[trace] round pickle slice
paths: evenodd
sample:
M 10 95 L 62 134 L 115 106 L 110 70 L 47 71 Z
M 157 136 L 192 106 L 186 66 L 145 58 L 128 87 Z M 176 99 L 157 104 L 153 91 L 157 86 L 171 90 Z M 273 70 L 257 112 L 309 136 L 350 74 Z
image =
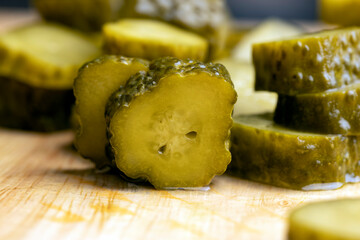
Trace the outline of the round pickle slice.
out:
M 279 99 L 277 105 L 274 117 L 274 121 L 279 124 L 284 125 L 299 130 L 328 134 L 360 135 L 360 83 L 356 83 L 340 89 L 328 91 L 320 93 L 307 94 L 303 94 L 292 96 L 279 95 Z
M 256 90 L 274 91 L 280 94 L 289 95 L 293 95 L 305 93 L 316 93 L 345 86 L 360 80 L 360 55 L 358 48 L 360 41 L 360 28 L 350 28 L 340 29 L 305 35 L 295 38 L 279 41 L 259 43 L 253 45 L 253 60 L 256 72 Z
M 325 135 L 302 132 L 288 129 L 275 124 L 272 120 L 272 114 L 264 114 L 262 115 L 238 116 L 234 118 L 234 124 L 232 130 L 232 143 L 231 150 L 233 159 L 231 165 L 234 174 L 247 179 L 276 186 L 295 189 L 310 190 L 318 190 L 333 189 L 341 187 L 346 182 L 353 182 L 360 181 L 360 161 L 359 163 L 360 151 L 359 138 L 355 137 L 347 137 L 340 135 Z
M 306 239 L 317 240 L 356 240 L 360 239 L 360 199 L 343 199 L 339 200 L 335 200 L 312 203 L 306 205 L 295 210 L 290 214 L 289 221 L 289 227 L 288 240 L 302 240 Z
M 104 48 L 107 53 L 116 54 L 132 57 L 138 57 L 152 60 L 161 57 L 170 56 L 184 59 L 189 58 L 199 60 L 206 60 L 208 53 L 208 43 L 206 39 L 196 34 L 179 28 L 163 22 L 153 20 L 133 19 L 126 19 L 113 23 L 109 23 L 103 26 L 104 44 Z
M 100 168 L 108 163 L 107 157 L 105 151 L 105 147 L 107 143 L 106 133 L 105 110 L 106 103 L 111 94 L 117 90 L 121 86 L 125 85 L 130 76 L 140 71 L 148 71 L 148 62 L 140 59 L 127 58 L 119 56 L 104 56 L 84 65 L 80 70 L 78 76 L 75 80 L 74 87 L 74 92 L 76 99 L 75 111 L 77 122 L 75 125 L 78 127 L 75 139 L 75 145 L 80 154 L 85 157 L 92 159 L 96 164 Z
M 236 100 L 236 94 L 228 73 L 222 65 L 209 63 L 205 64 L 190 60 L 184 61 L 174 58 L 162 58 L 152 62 L 149 73 L 139 73 L 130 78 L 126 86 L 114 94 L 109 100 L 107 110 L 108 135 L 117 167 L 126 175 L 131 178 L 142 178 L 147 180 L 156 188 L 202 187 L 210 183 L 211 179 L 216 175 L 222 174 L 226 169 L 231 159 L 231 155 L 229 151 L 229 139 L 232 122 L 231 114 Z

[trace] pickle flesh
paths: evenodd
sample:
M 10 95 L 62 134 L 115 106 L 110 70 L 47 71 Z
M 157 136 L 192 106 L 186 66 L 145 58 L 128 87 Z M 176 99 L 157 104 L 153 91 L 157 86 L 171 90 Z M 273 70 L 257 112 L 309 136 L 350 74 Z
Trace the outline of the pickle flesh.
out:
M 106 103 L 111 94 L 121 87 L 125 85 L 130 76 L 140 71 L 148 71 L 148 62 L 140 59 L 127 58 L 120 56 L 103 56 L 86 64 L 81 68 L 77 77 L 74 83 L 74 92 L 76 99 L 75 113 L 77 130 L 76 129 L 75 146 L 81 155 L 94 161 L 98 168 L 102 168 L 106 165 L 110 165 L 105 150 L 107 142 L 106 133 L 105 110 Z
M 223 174 L 231 159 L 231 155 L 229 151 L 229 139 L 232 122 L 231 114 L 237 97 L 226 69 L 220 64 L 205 64 L 191 60 L 184 61 L 174 58 L 161 58 L 152 62 L 147 73 L 141 72 L 131 77 L 125 87 L 112 95 L 108 102 L 106 115 L 109 140 L 117 167 L 127 176 L 134 179 L 140 178 L 148 180 L 155 188 L 167 188 L 200 187 L 207 185 L 215 175 Z
M 60 89 L 60 90 L 35 87 L 26 84 L 18 80 L 6 77 L 0 76 L 0 126 L 10 128 L 26 130 L 46 132 L 61 130 L 71 127 L 70 126 L 69 120 L 71 112 L 71 108 L 74 102 L 74 97 L 71 89 Z
M 286 40 L 253 44 L 253 60 L 256 72 L 256 82 L 255 89 L 275 92 L 285 95 L 293 95 L 305 93 L 316 93 L 331 89 L 339 88 L 355 82 L 360 79 L 360 55 L 358 51 L 360 44 L 360 29 L 355 27 L 328 31 L 306 35 L 296 38 Z
M 274 121 L 279 124 L 299 130 L 327 134 L 360 135 L 360 83 L 356 83 L 340 89 L 326 91 L 321 93 L 303 94 L 292 96 L 279 95 L 278 101 L 274 117 Z
M 360 8 L 360 2 L 352 0 L 319 0 L 320 12 L 320 19 L 328 23 L 341 25 L 346 26 L 356 26 L 360 25 L 360 18 L 359 14 Z
M 197 60 L 206 60 L 208 53 L 208 42 L 202 37 L 190 32 L 178 28 L 169 24 L 154 20 L 132 19 L 126 19 L 113 23 L 109 23 L 104 26 L 103 31 L 105 52 L 112 54 L 116 54 L 131 57 L 137 57 L 151 60 L 161 57 L 170 56 L 184 59 L 189 58 Z
M 294 189 L 313 190 L 335 189 L 341 186 L 346 182 L 354 182 L 360 180 L 360 164 L 358 160 L 360 156 L 360 145 L 358 137 L 347 137 L 340 135 L 324 135 L 291 130 L 275 124 L 272 120 L 272 114 L 264 114 L 260 115 L 238 116 L 234 117 L 234 124 L 232 129 L 231 144 L 232 160 L 230 167 L 235 175 L 251 180 L 276 186 Z
M 311 203 L 292 211 L 289 217 L 289 225 L 288 240 L 301 240 L 305 239 L 320 240 L 355 240 L 360 239 L 360 199 L 356 198 L 351 198 L 347 199 L 343 199 L 324 201 Z
M 55 24 L 39 23 L 16 29 L 0 36 L 0 75 L 13 78 L 35 87 L 51 89 L 68 89 L 72 88 L 73 80 L 76 76 L 78 68 L 85 62 L 92 59 L 100 54 L 100 50 L 96 45 L 92 39 L 78 32 Z

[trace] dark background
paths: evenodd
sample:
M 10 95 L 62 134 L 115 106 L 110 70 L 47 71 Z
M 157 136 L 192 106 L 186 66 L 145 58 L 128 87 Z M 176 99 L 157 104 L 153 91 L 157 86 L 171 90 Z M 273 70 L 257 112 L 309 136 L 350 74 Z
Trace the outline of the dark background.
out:
M 235 17 L 239 18 L 258 19 L 273 17 L 277 17 L 287 19 L 298 19 L 311 20 L 316 19 L 317 15 L 316 4 L 316 0 L 227 0 L 229 7 Z M 30 0 L 0 0 L 0 7 L 29 7 Z

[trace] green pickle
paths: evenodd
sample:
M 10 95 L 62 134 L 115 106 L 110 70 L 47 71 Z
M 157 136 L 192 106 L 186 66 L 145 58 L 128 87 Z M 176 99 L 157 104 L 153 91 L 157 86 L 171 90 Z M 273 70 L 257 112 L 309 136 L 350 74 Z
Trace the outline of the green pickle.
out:
M 256 90 L 272 91 L 285 95 L 293 95 L 307 93 L 316 93 L 345 86 L 360 80 L 360 55 L 358 51 L 360 35 L 360 28 L 355 27 L 328 31 L 306 35 L 300 37 L 279 41 L 259 43 L 253 45 L 253 60 L 256 71 Z
M 292 211 L 289 217 L 289 223 L 288 240 L 303 240 L 307 239 L 316 240 L 356 240 L 360 239 L 360 199 L 354 198 L 347 199 L 343 199 L 317 202 L 308 204 Z
M 167 188 L 200 187 L 207 185 L 215 175 L 223 174 L 231 160 L 231 155 L 229 151 L 229 139 L 232 122 L 231 114 L 236 100 L 236 94 L 228 73 L 222 65 L 209 63 L 205 64 L 191 60 L 184 61 L 174 58 L 162 58 L 154 61 L 150 64 L 150 69 L 147 73 L 141 72 L 131 77 L 125 87 L 120 89 L 111 96 L 108 102 L 106 114 L 109 141 L 116 166 L 127 176 L 134 179 L 144 179 L 149 181 L 157 189 Z
M 105 24 L 103 28 L 104 46 L 105 52 L 112 54 L 123 55 L 123 56 L 143 58 L 151 60 L 161 57 L 169 56 L 184 59 L 189 58 L 202 61 L 208 58 L 208 43 L 206 39 L 198 35 L 176 27 L 172 25 L 162 22 L 153 20 L 135 19 L 124 19 L 117 22 Z
M 125 85 L 130 76 L 140 71 L 148 71 L 148 62 L 144 60 L 131 58 L 127 58 L 120 56 L 103 56 L 95 60 L 86 64 L 79 70 L 79 74 L 74 83 L 74 94 L 76 98 L 75 115 L 77 130 L 76 129 L 75 146 L 81 155 L 94 161 L 98 168 L 102 168 L 106 165 L 111 165 L 108 160 L 105 149 L 107 142 L 106 132 L 105 111 L 106 103 L 111 94 L 117 90 L 121 86 Z
M 303 94 L 292 96 L 279 95 L 278 101 L 274 117 L 274 121 L 279 124 L 284 125 L 299 130 L 328 134 L 360 135 L 360 83 L 356 83 L 343 88 L 319 93 L 307 94 Z
M 360 25 L 360 18 L 359 14 L 360 8 L 360 2 L 356 0 L 319 0 L 320 16 L 321 20 L 325 21 L 325 22 L 333 24 L 337 24 L 345 26 L 351 26 Z
M 272 114 L 240 116 L 234 118 L 234 122 L 231 139 L 232 144 L 231 149 L 233 159 L 230 165 L 233 173 L 238 176 L 251 180 L 276 186 L 294 189 L 311 190 L 316 190 L 335 189 L 340 187 L 346 182 L 356 182 L 360 180 L 360 163 L 358 160 L 360 156 L 360 147 L 358 137 L 347 137 L 340 135 L 324 135 L 291 130 L 275 124 L 272 120 Z
M 70 126 L 69 119 L 74 98 L 72 92 L 73 79 L 76 75 L 78 68 L 85 62 L 100 54 L 100 49 L 95 43 L 93 39 L 73 30 L 53 24 L 38 23 L 13 30 L 0 36 L 0 86 L 1 90 L 0 101 L 0 114 L 1 118 L 0 123 L 3 126 L 28 130 L 43 131 L 51 131 L 63 129 Z

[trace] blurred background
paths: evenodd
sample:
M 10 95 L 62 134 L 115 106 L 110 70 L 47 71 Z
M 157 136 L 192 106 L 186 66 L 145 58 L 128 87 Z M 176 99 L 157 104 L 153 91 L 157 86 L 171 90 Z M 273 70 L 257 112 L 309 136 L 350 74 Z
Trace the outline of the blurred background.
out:
M 236 18 L 253 19 L 262 19 L 270 17 L 277 17 L 285 19 L 312 20 L 317 19 L 317 7 L 316 0 L 227 0 L 230 9 L 232 13 Z M 0 7 L 23 8 L 28 8 L 30 0 L 0 0 Z

